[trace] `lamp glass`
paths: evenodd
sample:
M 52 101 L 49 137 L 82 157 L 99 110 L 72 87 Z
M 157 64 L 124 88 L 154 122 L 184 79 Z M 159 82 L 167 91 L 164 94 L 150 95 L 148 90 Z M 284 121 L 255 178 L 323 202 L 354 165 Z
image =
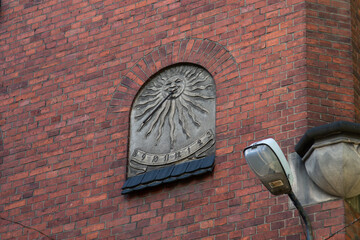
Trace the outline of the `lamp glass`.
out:
M 250 148 L 245 151 L 245 157 L 248 163 L 252 169 L 259 177 L 263 177 L 268 175 L 271 174 L 279 173 L 283 173 L 283 170 L 277 157 L 271 149 L 271 148 L 266 145 L 258 145 L 253 148 Z
M 262 141 L 255 143 L 248 147 L 244 151 L 244 155 L 247 162 L 250 167 L 267 189 L 274 195 L 287 194 L 291 192 L 291 186 L 288 178 L 292 178 L 289 169 L 288 164 L 285 157 L 280 148 L 277 144 L 274 139 L 267 139 Z

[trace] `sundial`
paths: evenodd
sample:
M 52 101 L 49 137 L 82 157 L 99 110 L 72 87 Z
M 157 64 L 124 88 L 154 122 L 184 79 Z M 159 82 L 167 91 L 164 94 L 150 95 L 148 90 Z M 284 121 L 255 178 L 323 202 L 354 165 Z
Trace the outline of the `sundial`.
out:
M 138 93 L 133 103 L 130 120 L 130 136 L 128 166 L 128 177 L 131 177 L 161 168 L 202 158 L 215 154 L 215 104 L 216 98 L 214 81 L 210 73 L 200 66 L 190 64 L 172 65 L 171 66 L 157 73 L 145 83 Z

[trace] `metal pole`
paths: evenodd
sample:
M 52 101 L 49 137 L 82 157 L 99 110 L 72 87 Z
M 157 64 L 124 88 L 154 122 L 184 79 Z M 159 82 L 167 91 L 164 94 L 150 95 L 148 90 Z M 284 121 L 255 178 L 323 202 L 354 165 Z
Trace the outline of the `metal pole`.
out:
M 306 239 L 309 240 L 313 240 L 313 235 L 311 223 L 306 213 L 301 204 L 295 195 L 291 190 L 290 193 L 288 195 L 289 197 L 292 201 L 294 205 L 297 209 L 305 224 L 306 230 Z

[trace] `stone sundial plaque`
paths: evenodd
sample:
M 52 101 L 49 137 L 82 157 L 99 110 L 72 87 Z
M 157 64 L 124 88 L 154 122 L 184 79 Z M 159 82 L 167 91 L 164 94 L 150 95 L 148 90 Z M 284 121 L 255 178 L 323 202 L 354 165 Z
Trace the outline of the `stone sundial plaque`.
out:
M 189 64 L 182 64 L 180 65 L 174 65 L 160 71 L 147 81 L 137 95 L 132 106 L 130 121 L 130 137 L 129 152 L 128 177 L 130 177 L 167 166 L 203 158 L 210 155 L 214 155 L 215 151 L 215 103 L 216 99 L 215 90 L 215 83 L 210 73 L 200 66 Z

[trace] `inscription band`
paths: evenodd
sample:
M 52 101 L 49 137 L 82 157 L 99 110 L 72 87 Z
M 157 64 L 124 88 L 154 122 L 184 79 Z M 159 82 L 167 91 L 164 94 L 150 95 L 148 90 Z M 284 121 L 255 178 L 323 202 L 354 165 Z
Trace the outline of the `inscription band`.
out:
M 214 139 L 214 135 L 212 131 L 208 130 L 205 134 L 187 146 L 176 151 L 165 154 L 158 154 L 148 153 L 139 149 L 135 149 L 131 157 L 131 161 L 138 162 L 136 163 L 152 166 L 158 166 L 173 163 L 182 160 L 195 153 L 199 150 L 207 145 L 211 141 Z

